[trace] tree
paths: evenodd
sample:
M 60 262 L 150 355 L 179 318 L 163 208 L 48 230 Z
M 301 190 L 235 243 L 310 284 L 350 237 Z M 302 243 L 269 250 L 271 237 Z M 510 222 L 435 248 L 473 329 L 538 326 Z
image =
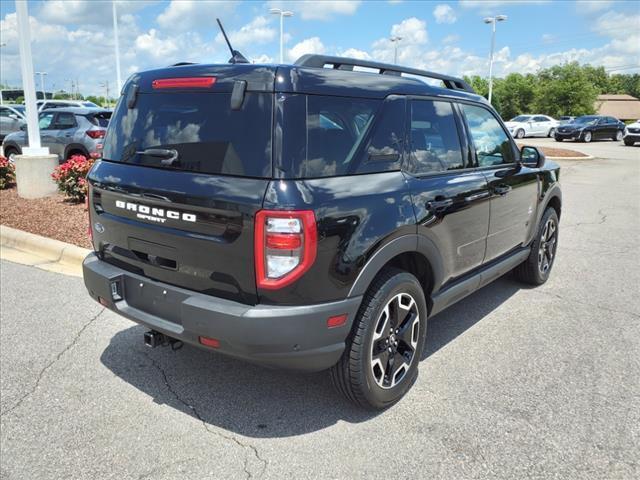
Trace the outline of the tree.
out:
M 588 80 L 592 85 L 596 87 L 598 94 L 611 93 L 615 93 L 611 91 L 610 79 L 608 75 L 603 66 L 598 67 L 594 67 L 590 65 L 583 65 L 582 68 Z
M 557 65 L 538 72 L 538 84 L 536 91 L 534 105 L 537 112 L 553 116 L 572 115 L 577 116 L 595 113 L 595 103 L 598 93 L 598 89 L 592 82 L 583 68 L 576 62 L 561 65 Z
M 477 94 L 487 98 L 489 89 L 488 86 L 488 80 L 484 78 L 477 75 L 470 76 L 464 76 L 463 79 L 474 89 Z
M 493 102 L 495 107 L 503 118 L 508 119 L 512 118 L 520 114 L 529 113 L 533 113 L 533 108 L 535 97 L 535 85 L 536 83 L 535 76 L 531 74 L 524 76 L 518 73 L 513 73 L 502 79 L 497 79 L 494 81 Z

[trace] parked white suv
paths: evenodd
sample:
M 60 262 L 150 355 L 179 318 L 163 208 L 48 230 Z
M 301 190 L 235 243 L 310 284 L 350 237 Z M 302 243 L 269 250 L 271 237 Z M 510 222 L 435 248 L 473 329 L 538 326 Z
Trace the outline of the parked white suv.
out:
M 518 139 L 530 136 L 537 136 L 552 137 L 554 134 L 559 122 L 551 117 L 544 115 L 520 115 L 505 123 L 505 124 L 513 137 Z
M 44 110 L 58 108 L 76 107 L 83 108 L 102 108 L 93 102 L 81 100 L 39 100 L 36 102 L 39 112 Z

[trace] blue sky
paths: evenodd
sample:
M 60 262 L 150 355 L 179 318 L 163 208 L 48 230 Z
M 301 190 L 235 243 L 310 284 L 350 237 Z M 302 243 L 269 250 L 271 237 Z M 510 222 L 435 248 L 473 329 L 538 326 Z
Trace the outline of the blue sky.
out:
M 117 1 L 123 76 L 141 70 L 183 61 L 211 63 L 227 61 L 228 53 L 217 29 L 215 18 L 220 16 L 236 47 L 253 61 L 271 62 L 279 60 L 279 26 L 277 17 L 268 13 L 270 7 L 283 7 L 294 12 L 294 16 L 285 20 L 286 44 L 284 60 L 288 62 L 305 53 L 338 54 L 389 61 L 393 61 L 393 46 L 388 39 L 392 35 L 401 36 L 398 63 L 451 74 L 487 74 L 490 42 L 490 27 L 481 21 L 486 15 L 505 14 L 508 20 L 497 25 L 495 72 L 500 76 L 512 72 L 529 73 L 551 65 L 573 60 L 604 66 L 612 73 L 640 72 L 640 2 L 636 1 L 410 1 L 189 1 L 138 1 L 132 2 Z M 82 93 L 102 95 L 104 80 L 115 85 L 115 66 L 110 2 L 96 0 L 28 1 L 32 30 L 34 69 L 48 72 L 46 79 L 48 89 L 69 89 L 70 79 L 78 79 Z M 14 1 L 4 0 L 0 4 L 0 40 L 4 45 L 0 50 L 0 81 L 14 85 L 21 85 Z

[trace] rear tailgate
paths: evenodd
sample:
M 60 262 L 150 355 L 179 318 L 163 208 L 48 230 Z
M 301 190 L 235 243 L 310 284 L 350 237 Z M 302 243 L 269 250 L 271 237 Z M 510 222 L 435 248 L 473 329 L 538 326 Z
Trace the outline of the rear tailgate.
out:
M 273 103 L 272 91 L 253 91 L 245 85 L 242 106 L 231 109 L 232 89 L 237 80 L 256 77 L 255 69 L 224 66 L 218 74 L 211 66 L 204 73 L 193 66 L 143 74 L 131 79 L 111 120 L 105 142 L 103 159 L 90 171 L 90 209 L 94 246 L 105 261 L 147 277 L 192 290 L 250 304 L 257 301 L 253 255 L 254 215 L 261 208 L 265 191 L 272 173 L 271 150 Z M 175 69 L 182 75 L 217 77 L 208 89 L 174 88 L 156 89 L 151 86 L 153 80 L 177 77 Z M 173 152 L 170 158 L 156 155 L 158 149 Z M 267 80 L 261 88 L 273 89 Z M 131 102 L 131 93 L 134 88 L 136 97 Z M 259 75 L 268 77 L 263 68 Z

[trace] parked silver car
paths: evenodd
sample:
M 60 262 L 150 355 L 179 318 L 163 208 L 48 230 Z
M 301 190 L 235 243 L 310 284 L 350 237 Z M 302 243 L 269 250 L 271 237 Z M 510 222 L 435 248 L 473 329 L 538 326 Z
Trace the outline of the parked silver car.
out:
M 0 106 L 0 142 L 10 133 L 19 131 L 21 126 L 26 123 L 25 114 L 25 107 L 22 105 L 11 105 L 5 104 Z
M 61 162 L 65 161 L 73 155 L 80 154 L 89 157 L 98 157 L 101 153 L 105 134 L 112 111 L 100 108 L 59 108 L 52 110 L 45 110 L 39 114 L 39 123 L 42 146 L 49 148 L 50 153 L 58 155 Z M 20 131 L 8 134 L 2 143 L 5 156 L 10 159 L 17 154 L 21 154 L 23 147 L 27 145 L 26 124 Z
M 58 108 L 74 107 L 87 108 L 100 108 L 100 106 L 94 103 L 89 101 L 79 100 L 38 100 L 36 103 L 39 112 L 44 110 Z

